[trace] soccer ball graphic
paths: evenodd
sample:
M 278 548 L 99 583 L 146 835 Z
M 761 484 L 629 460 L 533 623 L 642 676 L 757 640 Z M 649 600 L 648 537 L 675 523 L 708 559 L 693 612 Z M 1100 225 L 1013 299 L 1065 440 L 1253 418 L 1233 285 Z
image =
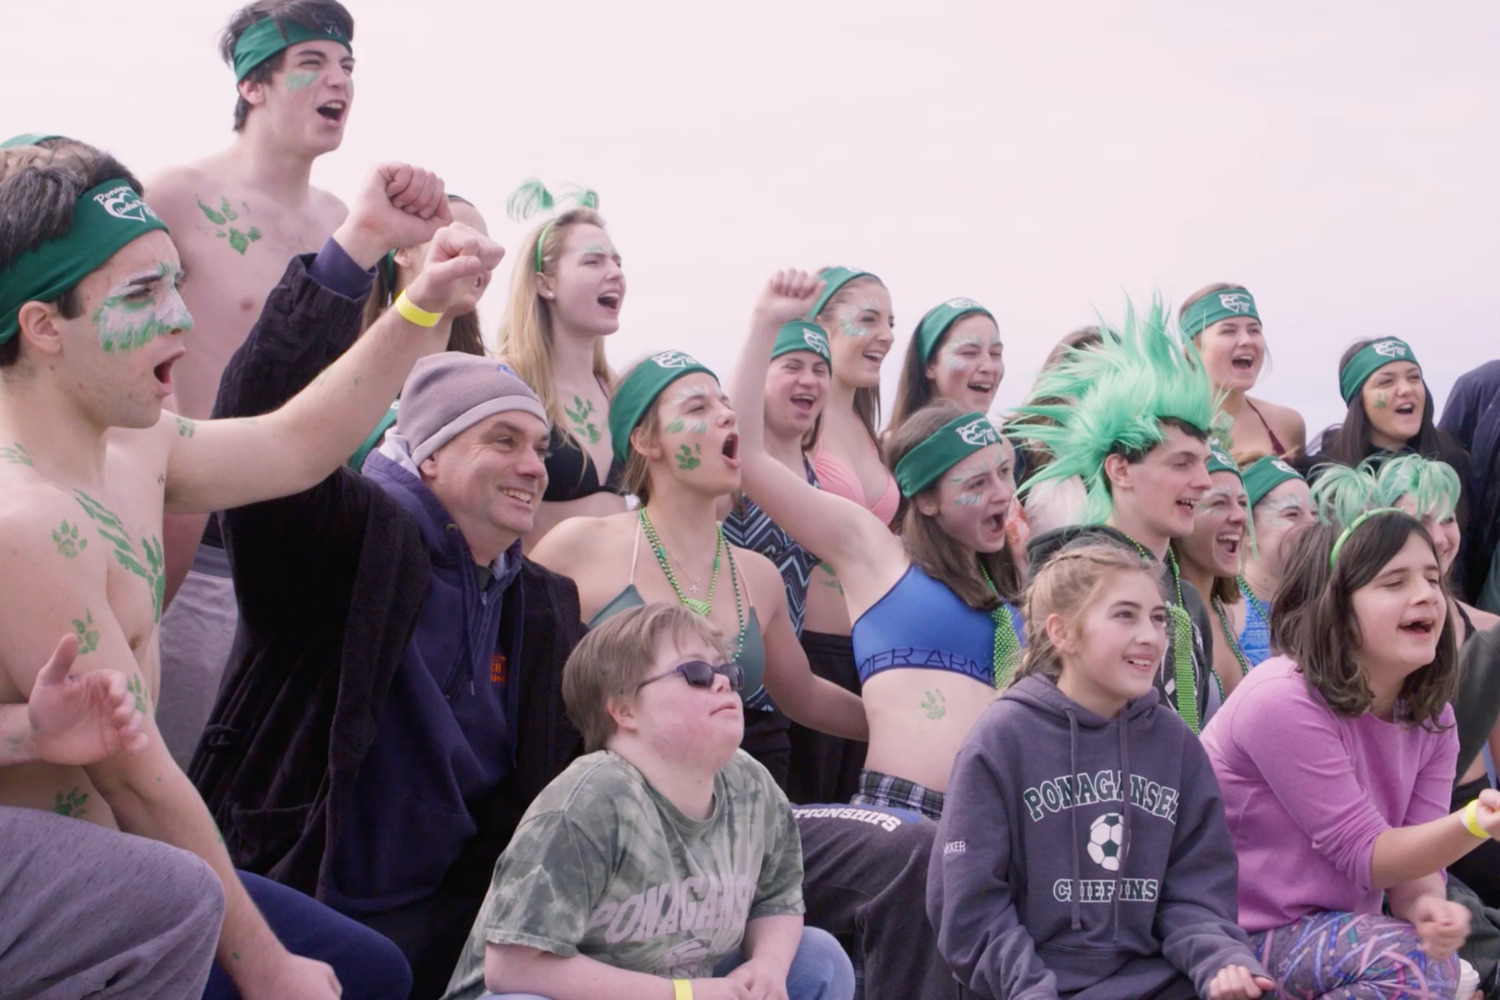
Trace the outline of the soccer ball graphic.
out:
M 1123 819 L 1120 813 L 1107 813 L 1098 817 L 1091 823 L 1089 833 L 1088 854 L 1093 861 L 1108 871 L 1119 871 L 1123 849 Z

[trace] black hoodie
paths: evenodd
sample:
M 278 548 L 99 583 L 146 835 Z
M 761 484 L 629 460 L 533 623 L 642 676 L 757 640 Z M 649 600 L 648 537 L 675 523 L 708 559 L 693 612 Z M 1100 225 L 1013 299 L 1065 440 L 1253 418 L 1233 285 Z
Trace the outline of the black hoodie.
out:
M 1017 682 L 979 718 L 957 754 L 929 871 L 927 904 L 941 952 L 963 984 L 988 1000 L 1051 998 L 1085 991 L 1090 1000 L 1152 996 L 1207 996 L 1210 980 L 1226 965 L 1240 965 L 1264 975 L 1235 919 L 1237 865 L 1214 772 L 1198 741 L 1179 717 L 1151 695 L 1133 700 L 1115 719 L 1105 719 L 1072 702 L 1048 679 L 1036 674 Z

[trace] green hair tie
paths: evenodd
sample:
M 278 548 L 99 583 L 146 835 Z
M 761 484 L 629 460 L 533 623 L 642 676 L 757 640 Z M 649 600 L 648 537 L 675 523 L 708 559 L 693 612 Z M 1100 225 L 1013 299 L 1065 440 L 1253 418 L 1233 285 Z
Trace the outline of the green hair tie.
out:
M 514 221 L 519 223 L 538 213 L 553 211 L 560 200 L 572 200 L 578 207 L 596 210 L 600 204 L 597 193 L 588 189 L 572 188 L 555 197 L 539 179 L 532 178 L 522 183 L 510 196 L 507 202 L 507 214 Z M 541 229 L 538 235 L 535 252 L 535 269 L 538 274 L 542 272 L 544 242 L 555 220 L 549 220 Z
M 942 475 L 963 459 L 984 448 L 1001 442 L 1001 436 L 984 413 L 973 411 L 950 421 L 903 456 L 894 469 L 894 476 L 904 497 L 911 498 L 928 488 Z
M 83 193 L 74 204 L 72 220 L 68 232 L 22 253 L 0 272 L 0 343 L 5 343 L 19 333 L 18 312 L 26 302 L 53 302 L 71 289 L 128 244 L 153 231 L 168 232 L 167 227 L 127 181 L 115 177 Z
M 1338 537 L 1331 551 L 1329 565 L 1331 569 L 1335 568 L 1340 554 L 1343 547 L 1355 531 L 1367 521 L 1378 515 L 1394 513 L 1399 514 L 1406 514 L 1401 509 L 1394 507 L 1378 507 L 1366 511 L 1357 516 L 1342 532 Z
M 1187 307 L 1180 321 L 1182 336 L 1189 338 L 1195 337 L 1210 326 L 1225 319 L 1247 317 L 1260 321 L 1253 297 L 1245 288 L 1237 286 L 1204 295 Z
M 991 312 L 976 301 L 968 298 L 953 298 L 931 309 L 922 319 L 917 330 L 916 338 L 920 359 L 924 364 L 929 361 L 939 342 L 953 324 L 963 316 L 973 313 L 982 313 L 994 322 L 995 318 Z
M 806 320 L 796 320 L 784 324 L 780 329 L 771 353 L 772 359 L 791 353 L 802 351 L 815 353 L 832 368 L 831 350 L 825 332 L 819 324 Z
M 629 438 L 661 393 L 672 383 L 688 375 L 701 372 L 717 378 L 711 370 L 686 353 L 673 350 L 656 354 L 637 364 L 617 388 L 610 403 L 609 414 L 609 426 L 612 437 L 612 450 L 614 458 L 622 464 L 629 458 Z
M 48 139 L 63 138 L 54 134 L 30 133 L 22 133 L 0 142 L 0 149 L 14 148 L 38 145 Z
M 835 266 L 820 273 L 818 277 L 825 282 L 825 288 L 807 314 L 807 319 L 815 319 L 842 287 L 858 279 L 868 277 L 879 281 L 878 277 L 870 272 Z
M 248 27 L 236 41 L 233 54 L 233 66 L 237 83 L 244 80 L 257 66 L 293 45 L 309 41 L 330 40 L 342 45 L 353 55 L 349 37 L 330 24 L 313 29 L 289 20 L 280 26 L 274 17 L 267 16 Z
M 1408 361 L 1417 365 L 1420 372 L 1421 367 L 1410 347 L 1405 341 L 1397 338 L 1382 338 L 1367 345 L 1355 354 L 1340 372 L 1340 393 L 1346 405 L 1350 404 L 1362 389 L 1366 381 L 1379 369 L 1389 364 L 1400 361 Z
M 1291 466 L 1282 459 L 1272 456 L 1267 456 L 1256 461 L 1243 471 L 1242 475 L 1251 508 L 1255 506 L 1271 492 L 1285 482 L 1296 480 L 1305 482 L 1304 478 Z

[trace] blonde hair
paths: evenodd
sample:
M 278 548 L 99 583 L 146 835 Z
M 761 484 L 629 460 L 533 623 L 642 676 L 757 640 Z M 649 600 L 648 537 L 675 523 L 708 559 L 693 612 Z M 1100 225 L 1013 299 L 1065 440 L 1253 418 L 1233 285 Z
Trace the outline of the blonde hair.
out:
M 883 282 L 875 275 L 864 275 L 845 284 L 828 300 L 814 318 L 824 329 L 830 340 L 840 334 L 834 329 L 833 312 L 835 307 L 849 301 L 857 288 L 871 282 L 884 287 Z M 853 392 L 853 409 L 864 424 L 873 442 L 879 447 L 877 428 L 879 423 L 880 407 L 879 385 L 873 388 L 859 388 Z M 821 277 L 833 268 L 822 268 L 817 274 Z
M 550 303 L 540 295 L 537 279 L 540 274 L 555 275 L 568 228 L 585 223 L 605 229 L 604 219 L 592 209 L 577 206 L 532 230 L 524 240 L 512 273 L 507 308 L 498 333 L 497 353 L 537 395 L 547 413 L 554 432 L 562 436 L 565 443 L 582 451 L 584 446 L 573 434 L 555 386 L 552 359 L 554 340 Z M 607 395 L 612 393 L 615 382 L 607 362 L 601 338 L 595 344 L 592 363 L 593 374 L 605 386 Z M 541 244 L 541 269 L 537 268 L 539 240 Z
M 568 716 L 583 736 L 586 753 L 601 750 L 617 729 L 608 707 L 611 699 L 632 698 L 648 674 L 657 664 L 657 646 L 663 638 L 697 637 L 704 641 L 727 664 L 733 657 L 724 635 L 715 625 L 678 604 L 654 603 L 620 612 L 589 632 L 576 646 L 563 667 L 562 694 Z
M 1039 568 L 1026 591 L 1024 614 L 1027 645 L 1011 683 L 1031 674 L 1040 674 L 1056 681 L 1062 670 L 1062 657 L 1047 632 L 1047 619 L 1056 614 L 1066 622 L 1071 633 L 1076 630 L 1085 611 L 1096 599 L 1113 574 L 1138 571 L 1149 576 L 1165 601 L 1166 595 L 1160 563 L 1118 544 L 1086 537 L 1063 547 Z

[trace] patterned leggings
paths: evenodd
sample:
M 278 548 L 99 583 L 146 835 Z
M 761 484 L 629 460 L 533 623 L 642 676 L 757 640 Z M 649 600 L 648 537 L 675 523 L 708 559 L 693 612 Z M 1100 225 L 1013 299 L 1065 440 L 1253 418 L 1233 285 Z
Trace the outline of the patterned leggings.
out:
M 1293 924 L 1250 935 L 1256 954 L 1277 984 L 1277 996 L 1294 1000 L 1434 1000 L 1451 998 L 1458 980 L 1458 957 L 1439 961 L 1429 958 L 1422 949 L 1412 924 L 1381 915 L 1329 911 L 1313 914 Z

